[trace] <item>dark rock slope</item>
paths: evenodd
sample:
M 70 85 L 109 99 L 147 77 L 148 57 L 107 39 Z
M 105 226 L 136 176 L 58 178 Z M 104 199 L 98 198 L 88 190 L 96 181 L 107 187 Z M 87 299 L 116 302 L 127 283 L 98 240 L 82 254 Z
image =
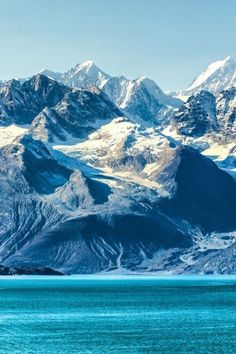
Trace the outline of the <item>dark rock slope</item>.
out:
M 66 140 L 67 134 L 79 137 L 85 136 L 99 126 L 101 123 L 122 115 L 118 108 L 112 103 L 104 93 L 94 90 L 89 91 L 70 88 L 58 83 L 54 80 L 39 74 L 26 81 L 22 84 L 16 80 L 12 80 L 7 82 L 0 87 L 0 126 L 7 126 L 11 124 L 23 125 L 32 123 L 31 131 L 33 136 L 45 140 L 52 141 L 55 137 L 59 139 Z
M 195 96 L 191 96 L 186 103 L 182 105 L 179 110 L 174 116 L 174 122 L 176 126 L 179 133 L 187 136 L 196 137 L 201 136 L 207 133 L 214 131 L 218 131 L 219 129 L 216 116 L 216 103 L 214 95 L 206 91 L 202 91 Z
M 166 175 L 170 174 L 177 184 L 177 188 L 173 198 L 162 202 L 162 210 L 172 218 L 185 219 L 189 224 L 196 225 L 206 232 L 216 231 L 221 232 L 231 231 L 236 229 L 236 182 L 231 176 L 221 170 L 209 159 L 201 155 L 194 149 L 188 147 L 184 147 L 177 150 L 176 155 L 169 163 L 165 165 L 158 178 L 160 179 L 163 174 Z M 176 162 L 179 158 L 179 163 L 176 167 Z

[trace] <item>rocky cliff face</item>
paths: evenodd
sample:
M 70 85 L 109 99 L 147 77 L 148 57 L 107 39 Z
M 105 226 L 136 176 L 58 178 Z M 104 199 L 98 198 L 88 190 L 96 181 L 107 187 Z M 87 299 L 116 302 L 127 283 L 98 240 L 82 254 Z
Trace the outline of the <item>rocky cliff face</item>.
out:
M 219 123 L 222 129 L 227 135 L 233 135 L 235 138 L 236 128 L 236 88 L 230 88 L 232 89 L 225 90 L 221 92 L 220 93 L 217 97 L 217 115 Z
M 57 83 L 56 81 L 41 75 L 37 75 L 21 84 L 18 80 L 13 80 L 5 83 L 4 85 L 0 87 L 0 97 L 1 107 L 3 111 L 1 115 L 1 125 L 7 125 L 11 123 L 22 124 L 30 124 L 37 114 L 45 107 L 51 107 L 57 104 L 63 97 L 68 90 L 68 88 Z
M 83 138 L 100 126 L 104 123 L 122 115 L 118 108 L 108 100 L 108 98 L 102 93 L 97 94 L 89 91 L 81 90 L 71 90 L 69 93 L 65 94 L 58 104 L 51 108 L 45 107 L 35 118 L 32 123 L 30 131 L 33 136 L 39 139 L 52 142 L 56 139 L 58 139 L 66 141 L 68 136 Z
M 194 137 L 201 136 L 207 133 L 217 131 L 219 130 L 219 128 L 216 116 L 216 106 L 215 97 L 207 91 L 202 91 L 195 96 L 190 97 L 188 100 L 179 110 L 174 116 L 174 121 L 177 127 L 178 132 L 184 135 Z

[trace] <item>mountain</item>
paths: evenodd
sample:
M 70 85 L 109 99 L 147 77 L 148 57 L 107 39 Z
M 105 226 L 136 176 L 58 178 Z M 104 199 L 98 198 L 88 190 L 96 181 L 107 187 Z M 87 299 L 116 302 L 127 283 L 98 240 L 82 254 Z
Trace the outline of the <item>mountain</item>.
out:
M 57 81 L 61 82 L 67 86 L 72 87 L 83 89 L 88 89 L 92 86 L 97 86 L 99 89 L 110 77 L 110 76 L 97 67 L 93 61 L 89 60 L 81 64 L 78 64 L 74 67 L 63 73 L 54 72 L 47 69 L 43 69 L 40 74 L 50 77 Z
M 70 69 L 70 70 L 62 75 L 62 82 L 68 86 L 87 89 L 91 86 L 96 86 L 100 88 L 110 77 L 110 76 L 97 67 L 91 60 L 90 60 L 80 64 L 76 65 L 75 68 Z
M 162 247 L 182 247 L 191 243 L 172 224 L 157 212 L 149 213 L 142 204 L 138 205 L 130 198 L 110 189 L 104 182 L 87 177 L 78 170 L 74 171 L 59 163 L 52 156 L 46 147 L 39 141 L 35 141 L 30 136 L 26 135 L 13 144 L 6 146 L 0 150 L 0 160 L 7 168 L 1 171 L 1 185 L 0 194 L 4 201 L 2 210 L 0 235 L 1 243 L 1 260 L 4 265 L 22 267 L 26 265 L 38 269 L 40 264 L 50 264 L 52 268 L 61 269 L 68 272 L 92 272 L 108 268 L 117 265 L 120 260 L 122 251 L 124 253 L 124 260 L 128 268 L 140 262 L 139 257 L 140 247 L 147 248 L 147 252 Z M 143 241 L 143 232 L 147 237 Z
M 32 135 L 43 140 L 47 140 L 51 141 L 55 138 L 66 140 L 67 134 L 77 137 L 81 137 L 89 133 L 101 124 L 118 116 L 122 116 L 122 114 L 116 106 L 102 92 L 73 89 L 61 84 L 54 80 L 43 75 L 39 74 L 27 80 L 22 84 L 16 80 L 12 80 L 4 84 L 0 89 L 0 123 L 3 127 L 11 124 L 26 125 L 32 124 L 30 128 Z
M 236 164 L 236 148 L 235 143 L 236 121 L 236 88 L 231 88 L 214 95 L 209 92 L 203 90 L 188 99 L 178 111 L 173 112 L 167 120 L 167 124 L 163 126 L 162 132 L 167 135 L 182 143 L 193 147 L 216 162 L 219 167 L 222 168 L 236 178 L 235 170 Z
M 45 68 L 46 69 L 43 69 L 37 74 L 45 76 L 51 79 L 55 80 L 59 82 L 61 81 L 62 74 L 60 72 L 56 72 L 49 70 Z
M 52 142 L 57 139 L 66 141 L 68 136 L 70 137 L 84 138 L 98 127 L 108 121 L 112 120 L 112 119 L 122 115 L 118 108 L 102 93 L 97 94 L 90 91 L 82 90 L 71 90 L 65 94 L 61 101 L 52 108 L 46 107 L 38 114 L 32 122 L 30 130 L 33 137 L 46 141 Z
M 195 262 L 209 251 L 207 247 L 204 252 L 200 247 L 202 237 L 208 239 L 212 232 L 220 241 L 222 232 L 226 235 L 236 227 L 236 183 L 229 175 L 217 168 L 213 162 L 191 149 L 176 145 L 165 137 L 154 132 L 149 138 L 132 123 L 118 120 L 116 124 L 124 135 L 130 123 L 135 139 L 130 146 L 125 144 L 125 154 L 110 162 L 113 174 L 105 174 L 106 170 L 88 167 L 86 159 L 74 158 L 74 168 L 71 164 L 72 157 L 61 152 L 59 157 L 40 142 L 27 135 L 0 149 L 0 160 L 5 169 L 0 171 L 1 184 L 0 193 L 2 202 L 0 235 L 1 249 L 0 256 L 1 262 L 5 267 L 36 268 L 47 267 L 68 273 L 86 273 L 117 270 L 122 271 L 153 271 L 158 264 L 159 270 L 172 270 L 175 263 L 177 272 L 182 272 L 189 267 L 183 255 L 195 252 Z M 155 134 L 162 144 L 147 157 L 145 149 L 140 142 L 146 139 L 152 145 Z M 146 184 L 142 184 L 142 173 L 150 171 Z M 159 253 L 162 264 L 155 262 Z M 227 243 L 232 244 L 232 238 L 229 234 Z M 134 180 L 127 178 L 126 170 Z M 96 161 L 91 149 L 91 158 Z M 81 146 L 76 145 L 78 154 Z M 199 236 L 195 235 L 197 227 Z M 142 148 L 137 151 L 137 145 Z
M 176 92 L 170 92 L 169 94 L 174 97 L 179 98 L 185 101 L 191 96 L 203 90 L 211 92 L 213 94 L 219 94 L 221 91 L 230 89 L 236 86 L 236 62 L 232 57 L 228 56 L 225 59 L 216 61 L 212 63 L 201 73 L 194 79 L 187 89 Z
M 107 272 L 131 273 L 135 272 L 188 273 L 235 273 L 236 199 L 235 88 L 230 88 L 214 94 L 205 90 L 198 91 L 184 103 L 169 97 L 152 80 L 142 77 L 135 80 L 128 80 L 123 77 L 111 77 L 100 70 L 91 61 L 74 67 L 70 75 L 50 72 L 45 72 L 23 81 L 13 80 L 1 83 L 0 90 L 0 193 L 2 204 L 0 215 L 0 261 L 2 272 L 32 273 L 47 269 L 69 274 Z
M 220 132 L 221 140 L 233 142 L 235 138 L 236 122 L 236 88 L 232 87 L 231 89 L 224 90 L 219 93 L 214 95 L 207 91 L 202 90 L 194 95 L 189 97 L 187 101 L 180 107 L 178 111 L 173 112 L 172 116 L 172 120 L 177 131 L 180 135 L 192 137 L 196 137 L 203 136 L 207 134 L 211 134 L 215 135 Z M 219 133 L 217 137 L 219 139 Z
M 93 88 L 95 86 L 105 93 L 110 99 L 121 111 L 132 119 L 146 122 L 159 123 L 158 113 L 163 106 L 170 106 L 176 108 L 181 106 L 182 102 L 181 100 L 165 94 L 155 82 L 145 77 L 140 77 L 134 80 L 129 80 L 122 76 L 112 77 L 104 72 L 96 66 L 93 62 L 89 60 L 81 64 L 76 65 L 75 67 L 64 73 L 60 74 L 44 69 L 41 73 L 54 79 L 70 87 L 89 89 Z
M 36 75 L 22 84 L 16 80 L 12 80 L 5 83 L 0 88 L 0 121 L 1 125 L 9 125 L 10 123 L 23 124 L 30 124 L 36 115 L 45 107 L 51 107 L 57 104 L 69 90 L 66 86 L 62 86 L 57 82 L 42 75 Z
M 193 222 L 206 231 L 218 231 L 216 224 L 219 220 L 224 197 L 233 193 L 235 182 L 226 172 L 221 176 L 221 170 L 217 168 L 213 162 L 200 154 L 193 149 L 178 143 L 162 134 L 157 130 L 144 129 L 124 118 L 118 118 L 109 123 L 104 125 L 97 131 L 90 135 L 88 139 L 71 146 L 61 146 L 59 145 L 55 148 L 68 156 L 73 157 L 88 163 L 98 170 L 103 171 L 106 177 L 115 178 L 117 184 L 121 178 L 123 182 L 129 181 L 149 189 L 153 188 L 157 190 L 159 195 L 158 199 L 168 200 L 168 214 L 170 211 L 170 206 L 175 198 L 181 198 L 178 208 L 174 205 L 173 210 L 176 218 L 180 220 L 186 220 L 190 223 L 194 221 L 177 214 L 186 207 L 186 214 L 190 208 L 196 208 L 189 218 L 194 218 L 198 214 L 202 214 L 206 221 L 210 221 L 210 217 L 206 215 L 206 211 L 205 206 L 198 205 L 201 200 L 207 203 L 208 191 L 210 200 L 218 195 L 216 188 L 223 189 L 221 202 L 218 203 L 219 213 L 218 220 L 215 220 L 216 205 L 216 201 L 213 203 L 215 208 L 212 217 L 214 220 L 214 225 L 210 229 L 198 219 Z M 189 203 L 191 194 L 196 199 L 193 203 Z M 217 180 L 220 174 L 222 181 L 218 184 Z M 224 186 L 223 176 L 224 175 L 227 181 Z M 181 199 L 185 194 L 186 202 Z M 234 206 L 232 209 L 232 215 L 234 215 Z M 208 180 L 212 178 L 211 182 Z M 135 193 L 133 197 L 135 200 Z
M 233 58 L 229 56 L 224 59 L 214 62 L 209 65 L 206 70 L 202 72 L 199 76 L 196 77 L 186 91 L 191 95 L 202 90 L 206 90 L 211 92 L 215 94 L 220 92 L 220 91 L 228 89 L 236 85 L 236 63 Z
M 212 132 L 216 132 L 220 129 L 217 122 L 216 111 L 216 104 L 215 97 L 211 93 L 202 90 L 202 91 L 194 96 L 191 96 L 182 106 L 179 110 L 174 116 L 174 121 L 177 128 L 178 133 L 189 136 L 194 137 L 201 136 L 207 133 Z
M 179 100 L 166 95 L 155 82 L 145 77 L 141 77 L 135 80 L 128 80 L 123 77 L 113 77 L 106 81 L 106 83 L 101 88 L 114 103 L 130 118 L 137 122 L 139 120 L 146 122 L 150 122 L 155 124 L 159 124 L 158 114 L 163 106 L 180 107 L 183 102 Z

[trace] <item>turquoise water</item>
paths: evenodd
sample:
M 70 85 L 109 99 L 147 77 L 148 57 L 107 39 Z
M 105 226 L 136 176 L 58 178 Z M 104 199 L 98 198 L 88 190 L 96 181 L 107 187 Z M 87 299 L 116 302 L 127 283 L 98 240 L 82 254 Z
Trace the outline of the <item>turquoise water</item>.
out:
M 69 353 L 90 353 L 94 354 L 125 353 L 197 353 L 236 353 L 236 277 L 212 277 L 196 278 L 180 277 L 176 278 L 126 277 L 122 278 L 88 277 L 26 277 L 6 278 L 0 277 L 0 353 Z

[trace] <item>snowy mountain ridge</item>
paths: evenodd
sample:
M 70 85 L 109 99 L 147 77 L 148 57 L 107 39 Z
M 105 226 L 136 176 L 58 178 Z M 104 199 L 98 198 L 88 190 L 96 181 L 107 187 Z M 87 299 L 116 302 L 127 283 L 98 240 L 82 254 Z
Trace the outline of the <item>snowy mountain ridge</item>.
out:
M 166 95 L 154 81 L 143 76 L 133 80 L 126 79 L 124 76 L 112 77 L 97 67 L 93 61 L 90 60 L 78 65 L 66 72 L 61 74 L 45 69 L 40 72 L 40 73 L 63 83 L 64 85 L 77 88 L 89 89 L 93 86 L 95 86 L 106 94 L 111 100 L 119 108 L 127 115 L 131 117 L 143 120 L 148 120 L 144 117 L 147 115 L 155 122 L 159 111 L 163 106 L 180 107 L 182 103 L 182 101 L 176 98 Z M 140 102 L 144 103 L 140 109 Z

